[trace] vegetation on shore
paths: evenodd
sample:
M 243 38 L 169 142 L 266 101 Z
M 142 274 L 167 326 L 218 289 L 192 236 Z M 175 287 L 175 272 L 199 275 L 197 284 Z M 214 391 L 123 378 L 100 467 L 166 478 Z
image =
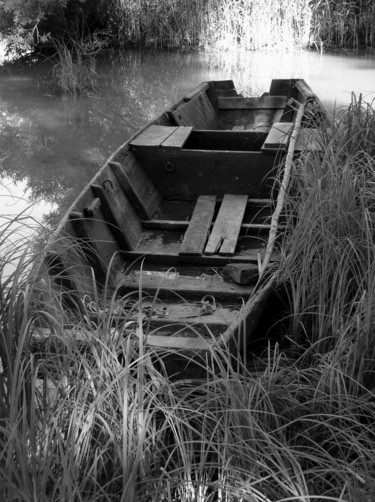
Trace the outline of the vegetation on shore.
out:
M 373 24 L 374 0 L 340 0 L 333 2 L 329 0 L 130 0 L 94 0 L 90 1 L 72 0 L 34 0 L 27 2 L 16 0 L 3 0 L 0 4 L 0 33 L 6 37 L 9 47 L 20 53 L 24 52 L 28 47 L 42 49 L 45 44 L 50 45 L 51 40 L 65 36 L 69 38 L 96 33 L 106 39 L 110 45 L 124 47 L 130 45 L 179 48 L 214 47 L 225 49 L 237 47 L 249 50 L 271 50 L 276 47 L 288 50 L 304 47 L 316 47 L 321 49 L 325 46 L 356 49 L 362 47 L 373 48 L 375 43 L 375 32 Z
M 118 299 L 114 291 L 106 311 L 99 310 L 100 299 L 93 299 L 94 318 L 84 303 L 70 338 L 65 331 L 73 328 L 71 319 L 64 317 L 58 294 L 47 304 L 40 303 L 40 292 L 50 288 L 45 279 L 25 273 L 38 258 L 25 253 L 18 267 L 7 280 L 4 273 L 7 262 L 12 260 L 14 249 L 2 255 L 1 267 L 0 354 L 2 365 L 0 380 L 0 500 L 41 501 L 76 500 L 85 501 L 180 502 L 304 501 L 366 502 L 375 496 L 375 341 L 373 336 L 375 291 L 374 197 L 375 111 L 358 97 L 346 111 L 338 112 L 331 127 L 321 131 L 322 152 L 307 152 L 297 163 L 287 201 L 287 229 L 283 240 L 279 282 L 288 294 L 290 316 L 279 344 L 271 345 L 249 368 L 241 360 L 232 361 L 224 349 L 212 349 L 206 380 L 171 380 L 161 367 L 154 366 L 144 342 L 148 334 L 139 322 L 119 323 L 116 314 L 119 305 L 129 315 L 139 311 L 139 291 Z M 51 328 L 55 335 L 36 349 L 29 337 L 35 326 Z

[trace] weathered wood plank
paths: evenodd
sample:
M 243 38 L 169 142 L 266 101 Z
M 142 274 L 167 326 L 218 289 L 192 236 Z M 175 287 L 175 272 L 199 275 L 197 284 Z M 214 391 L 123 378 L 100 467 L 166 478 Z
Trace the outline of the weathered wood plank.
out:
M 191 127 L 180 126 L 162 143 L 162 147 L 165 148 L 181 148 L 183 147 L 193 128 Z
M 285 96 L 264 96 L 266 97 L 255 98 L 233 97 L 218 97 L 218 109 L 223 109 L 280 109 L 284 108 L 286 104 L 286 100 Z
M 257 109 L 223 109 L 219 110 L 220 121 L 224 129 L 229 130 L 235 125 L 245 125 L 246 131 L 261 131 L 268 132 L 268 131 L 273 123 L 280 120 L 284 112 L 284 108 L 261 108 Z
M 165 278 L 155 273 L 144 271 L 136 274 L 131 274 L 123 278 L 121 282 L 121 294 L 125 293 L 141 287 L 143 293 L 147 293 L 153 295 L 157 294 L 159 298 L 176 298 L 176 294 L 184 298 L 192 298 L 200 300 L 207 295 L 212 295 L 216 299 L 232 301 L 236 302 L 239 297 L 245 297 L 253 292 L 253 285 L 244 286 L 226 282 L 214 276 L 191 277 L 176 274 L 176 278 L 173 274 L 165 274 Z
M 223 276 L 235 282 L 235 283 L 243 285 L 254 284 L 258 281 L 259 277 L 259 272 L 257 264 L 244 264 L 232 263 L 225 266 L 223 270 Z
M 263 145 L 262 149 L 269 149 L 273 150 L 284 149 L 287 147 L 292 129 L 293 129 L 293 123 L 287 122 L 276 122 L 272 127 Z
M 258 263 L 259 255 L 262 259 L 265 249 L 254 248 L 247 251 L 249 252 L 237 254 L 233 256 L 209 255 L 190 255 L 188 258 L 189 265 L 201 265 L 213 267 L 223 266 L 229 263 Z M 149 251 L 143 248 L 135 251 L 122 251 L 121 254 L 124 260 L 131 263 L 137 260 L 144 259 L 148 262 L 153 262 L 161 264 L 165 264 L 165 266 L 173 266 L 177 264 L 181 264 L 186 262 L 186 256 L 177 253 L 166 251 Z M 273 261 L 277 261 L 280 259 L 276 253 L 273 256 Z
M 186 102 L 189 101 L 194 98 L 198 95 L 204 93 L 209 89 L 209 84 L 206 82 L 204 82 L 184 96 L 183 100 Z
M 181 247 L 180 254 L 193 255 L 198 255 L 202 254 L 207 241 L 208 234 L 210 229 L 214 213 L 216 201 L 216 196 L 205 196 L 203 195 L 199 197 L 183 241 Z
M 280 96 L 282 95 L 287 97 L 288 98 L 291 96 L 294 85 L 293 85 L 296 80 L 297 79 L 273 79 L 271 82 L 269 94 L 271 96 L 279 95 Z
M 139 164 L 129 173 L 124 169 L 120 163 L 116 162 L 110 162 L 109 166 L 115 175 L 127 197 L 134 207 L 141 218 L 152 219 L 162 200 L 161 194 Z
M 44 260 L 48 273 L 53 280 L 61 289 L 61 298 L 62 304 L 75 311 L 83 313 L 83 306 L 80 300 L 79 290 L 75 281 L 72 276 L 70 268 L 66 263 L 63 255 L 51 250 L 47 252 Z M 54 302 L 51 297 L 48 302 L 49 303 Z
M 246 304 L 242 314 L 234 324 L 230 326 L 226 332 L 221 336 L 221 343 L 227 348 L 237 357 L 240 352 L 253 340 L 253 335 L 261 317 L 272 293 L 275 289 L 277 284 L 277 274 L 273 273 L 266 281 L 253 295 Z
M 93 219 L 86 219 L 82 213 L 72 211 L 69 215 L 70 221 L 76 233 L 79 238 L 78 242 L 86 256 L 89 263 L 93 269 L 97 280 L 103 285 L 109 276 L 110 283 L 113 283 L 117 272 L 114 267 L 109 268 L 108 266 L 114 255 L 115 251 L 119 251 L 119 247 L 115 243 L 105 224 L 104 220 L 100 221 Z
M 205 249 L 205 253 L 209 255 L 218 253 L 222 255 L 234 255 L 235 249 L 247 203 L 248 195 L 241 195 L 225 194 L 217 218 Z
M 178 127 L 170 126 L 151 125 L 132 140 L 130 143 L 133 146 L 160 146 Z
M 216 112 L 206 93 L 197 96 L 176 109 L 172 113 L 172 115 L 177 124 L 181 126 L 191 126 L 195 129 L 222 129 Z
M 142 227 L 146 229 L 157 230 L 176 231 L 185 232 L 189 225 L 189 221 L 175 220 L 151 219 L 153 220 L 142 220 Z
M 186 231 L 190 223 L 189 221 L 175 220 L 163 220 L 153 219 L 151 220 L 141 220 L 142 227 L 146 229 L 156 230 L 175 231 L 179 231 L 183 232 Z M 265 232 L 270 230 L 270 224 L 258 223 L 242 223 L 241 227 L 241 231 L 248 233 L 254 231 L 263 231 Z M 279 226 L 279 228 L 286 229 L 285 225 L 283 226 Z
M 315 94 L 307 83 L 302 79 L 296 81 L 295 86 L 300 94 L 302 98 L 297 101 L 304 103 L 307 99 L 315 97 Z
M 244 130 L 244 126 L 239 126 L 243 129 L 225 131 L 221 130 L 205 130 L 193 131 L 190 136 L 184 147 L 184 150 L 221 151 L 259 151 L 268 133 L 249 130 Z M 164 143 L 161 148 L 163 149 Z
M 201 337 L 173 336 L 169 336 L 155 335 L 151 334 L 146 339 L 146 345 L 150 347 L 155 349 L 168 350 L 184 350 L 198 352 L 204 351 L 205 352 L 211 352 L 213 343 L 212 339 L 205 339 Z
M 238 94 L 237 93 L 233 80 L 225 80 L 221 81 L 213 81 L 209 82 L 210 84 L 210 89 L 214 90 L 214 94 L 217 96 L 235 96 Z
M 273 154 L 265 156 L 263 152 L 190 150 L 184 149 L 180 150 L 174 149 L 143 149 L 139 148 L 136 152 L 137 157 L 144 169 L 165 198 L 184 200 L 196 200 L 198 196 L 202 194 L 202 186 L 205 186 L 205 195 L 213 195 L 222 196 L 226 193 L 241 194 L 245 193 L 254 198 L 264 198 L 269 196 L 273 183 L 272 179 L 275 173 L 275 158 Z M 174 170 L 166 173 L 165 166 L 168 161 L 174 165 Z M 243 133 L 231 133 L 235 135 Z
M 92 190 L 95 196 L 100 198 L 104 217 L 112 232 L 120 248 L 130 250 L 135 249 L 142 233 L 141 223 L 134 213 L 128 201 L 120 200 L 110 192 L 106 191 L 100 185 L 92 185 Z

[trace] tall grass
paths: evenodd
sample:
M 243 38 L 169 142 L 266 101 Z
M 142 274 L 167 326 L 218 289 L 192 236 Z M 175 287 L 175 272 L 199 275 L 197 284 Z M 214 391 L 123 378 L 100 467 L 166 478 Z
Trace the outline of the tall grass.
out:
M 118 298 L 117 291 L 106 292 L 106 309 L 99 293 L 82 302 L 82 309 L 73 329 L 71 318 L 58 310 L 63 292 L 48 283 L 41 264 L 36 274 L 23 274 L 24 264 L 20 262 L 11 279 L 9 293 L 4 297 L 1 311 L 0 352 L 3 368 L 0 378 L 0 500 L 161 502 L 324 501 L 368 501 L 375 495 L 375 438 L 374 428 L 375 404 L 373 385 L 365 385 L 344 361 L 344 351 L 320 354 L 312 342 L 296 357 L 289 357 L 276 346 L 266 352 L 263 365 L 256 371 L 247 369 L 240 361 L 233 361 L 225 348 L 213 347 L 211 355 L 212 364 L 205 365 L 206 379 L 173 381 L 163 370 L 162 355 L 147 349 L 142 321 L 134 321 L 141 309 L 139 291 Z M 30 335 L 47 327 L 52 336 L 38 340 Z M 48 292 L 48 303 L 56 306 L 51 310 L 45 306 L 41 291 Z M 345 340 L 336 338 L 336 345 L 341 347 Z M 358 326 L 365 323 L 365 317 L 358 317 Z M 155 358 L 161 362 L 156 370 Z M 355 351 L 355 342 L 348 348 Z
M 55 48 L 58 61 L 53 68 L 53 75 L 57 83 L 58 87 L 61 91 L 75 94 L 79 94 L 85 91 L 95 91 L 97 87 L 98 76 L 96 70 L 96 57 L 103 44 L 95 37 L 83 39 L 78 37 L 77 39 L 71 39 L 68 43 L 60 38 L 53 39 L 53 43 Z
M 290 49 L 307 44 L 309 34 L 311 14 L 307 0 L 298 0 L 291 2 L 287 0 L 251 0 L 244 2 L 233 0 L 194 0 L 187 2 L 182 0 L 152 1 L 135 0 L 131 1 L 113 0 L 109 12 L 109 24 L 115 37 L 122 46 L 130 43 L 141 44 L 153 47 L 167 46 L 172 47 L 214 47 L 226 49 L 238 47 L 251 50 L 270 49 L 276 46 Z
M 323 43 L 328 46 L 334 47 L 358 49 L 361 45 L 366 47 L 373 48 L 375 43 L 375 33 L 373 20 L 375 11 L 375 3 L 371 0 L 364 0 L 359 2 L 354 0 L 341 0 L 333 2 L 329 0 L 311 0 L 310 4 L 312 12 L 311 37 L 311 43 Z
M 35 43 L 49 43 L 61 33 L 61 27 L 65 25 L 75 40 L 77 35 L 72 32 L 78 25 L 93 31 L 99 29 L 111 37 L 111 43 L 119 45 L 145 45 L 151 47 L 215 47 L 229 49 L 237 47 L 251 50 L 279 48 L 286 49 L 315 46 L 322 49 L 326 46 L 356 49 L 361 46 L 373 48 L 375 41 L 374 19 L 375 7 L 373 0 L 173 0 L 111 0 L 96 2 L 94 6 L 78 0 L 72 1 L 68 8 L 61 8 L 68 1 L 62 0 L 50 3 L 43 0 L 35 0 L 31 6 L 24 2 L 8 0 L 2 12 L 4 23 L 3 30 L 7 37 L 7 45 L 21 54 L 33 48 Z M 52 33 L 40 35 L 47 27 Z M 45 14 L 47 21 L 38 25 Z M 62 17 L 61 23 L 57 23 L 55 16 Z M 65 61 L 68 54 L 63 54 Z
M 341 364 L 345 364 L 345 369 L 357 380 L 370 385 L 374 383 L 374 343 L 373 338 L 375 290 L 375 244 L 374 240 L 375 190 L 374 164 L 375 154 L 375 115 L 372 104 L 354 96 L 350 107 L 337 113 L 332 122 L 332 127 L 321 132 L 317 139 L 320 145 L 320 149 L 302 155 L 296 166 L 295 183 L 290 192 L 289 202 L 291 227 L 285 238 L 282 250 L 282 269 L 291 306 L 290 339 L 295 346 L 315 345 L 318 352 L 326 354 Z
M 216 47 L 222 49 L 231 49 L 238 47 L 248 50 L 269 50 L 275 48 L 289 50 L 304 47 L 315 46 L 322 50 L 325 46 L 357 49 L 361 46 L 373 47 L 375 42 L 375 33 L 373 23 L 375 5 L 372 0 L 341 0 L 333 2 L 329 0 L 249 0 L 245 1 L 229 0 L 193 0 L 188 2 L 181 0 L 148 1 L 142 0 L 112 0 L 107 12 L 109 29 L 120 45 L 139 44 L 155 47 L 165 46 L 172 47 Z

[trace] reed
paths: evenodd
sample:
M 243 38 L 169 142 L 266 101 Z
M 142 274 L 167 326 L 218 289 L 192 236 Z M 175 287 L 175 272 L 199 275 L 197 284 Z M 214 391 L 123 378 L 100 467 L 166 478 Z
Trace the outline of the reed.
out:
M 0 353 L 7 370 L 1 374 L 0 467 L 0 494 L 3 500 L 56 500 L 182 502 L 200 501 L 279 500 L 366 500 L 374 492 L 375 437 L 372 425 L 374 414 L 374 394 L 347 371 L 338 351 L 319 356 L 313 345 L 297 359 L 288 358 L 277 346 L 268 349 L 260 366 L 249 371 L 241 361 L 230 360 L 226 348 L 213 348 L 211 356 L 215 364 L 205 366 L 207 379 L 173 381 L 163 372 L 163 364 L 158 371 L 150 360 L 161 356 L 146 350 L 142 322 L 134 322 L 134 314 L 141 311 L 139 291 L 119 298 L 117 291 L 107 292 L 106 309 L 100 296 L 82 302 L 80 322 L 72 336 L 68 336 L 69 320 L 62 314 L 56 317 L 38 301 L 42 289 L 52 295 L 54 290 L 45 282 L 41 282 L 19 273 L 14 272 L 12 293 L 7 299 L 8 310 L 13 307 L 13 318 L 21 319 L 8 334 L 14 348 L 10 359 L 5 352 Z M 31 342 L 31 331 L 48 325 L 55 335 L 37 346 Z M 118 309 L 130 318 L 119 322 Z M 59 304 L 62 292 L 55 292 L 54 303 Z
M 96 59 L 97 55 L 101 49 L 101 44 L 96 37 L 83 39 L 84 38 L 71 39 L 68 44 L 63 39 L 59 38 L 54 39 L 53 42 L 58 61 L 53 68 L 53 75 L 60 90 L 68 93 L 79 94 L 86 91 L 97 91 L 98 75 L 96 71 Z
M 373 320 L 372 316 L 374 296 L 374 253 L 375 249 L 373 236 L 374 200 L 374 172 L 373 168 L 375 139 L 374 126 L 375 114 L 371 103 L 367 103 L 353 96 L 352 103 L 349 108 L 336 113 L 330 128 L 323 131 L 318 138 L 321 150 L 303 154 L 295 167 L 295 185 L 290 189 L 289 208 L 290 231 L 286 233 L 282 249 L 282 269 L 291 307 L 291 316 L 289 338 L 292 344 L 305 347 L 315 343 L 317 351 L 324 354 L 334 352 L 336 357 L 344 357 L 356 379 L 370 377 L 372 364 L 363 354 L 373 357 L 374 347 L 370 336 Z
M 196 0 L 187 2 L 166 0 L 161 2 L 127 1 L 113 1 L 109 14 L 109 26 L 120 45 L 141 44 L 151 47 L 216 47 L 222 49 L 231 49 L 238 47 L 250 50 L 278 48 L 291 49 L 306 45 L 309 35 L 311 13 L 306 0 L 299 0 L 292 2 L 285 0 L 270 1 L 254 0 L 243 2 L 232 0 Z
M 375 41 L 375 33 L 373 25 L 374 5 L 372 0 L 364 0 L 359 3 L 355 0 L 342 0 L 333 2 L 328 0 L 276 0 L 251 0 L 244 2 L 233 0 L 196 0 L 188 2 L 167 0 L 156 2 L 114 0 L 109 10 L 108 19 L 109 27 L 120 45 L 140 44 L 152 47 L 215 47 L 221 49 L 232 49 L 237 47 L 248 50 L 267 50 L 275 48 L 286 50 L 315 46 L 322 51 L 324 46 L 357 49 L 361 46 L 373 48 Z
M 373 18 L 375 6 L 373 0 L 366 0 L 359 2 L 352 0 L 342 0 L 331 2 L 328 0 L 311 0 L 310 7 L 312 11 L 311 38 L 311 42 L 317 44 L 322 44 L 332 47 L 358 49 L 361 45 L 370 48 L 374 47 L 375 39 L 375 33 L 373 23 Z

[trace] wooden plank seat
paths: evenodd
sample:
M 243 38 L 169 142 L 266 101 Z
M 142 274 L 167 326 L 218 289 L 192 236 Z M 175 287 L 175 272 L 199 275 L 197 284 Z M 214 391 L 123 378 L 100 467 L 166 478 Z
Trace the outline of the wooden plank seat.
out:
M 246 208 L 248 197 L 247 195 L 239 195 L 225 194 L 221 206 L 209 239 L 205 249 L 205 254 L 211 255 L 216 254 L 233 256 L 234 254 L 242 222 Z
M 151 125 L 131 141 L 130 145 L 137 148 L 142 147 L 147 147 L 156 148 L 160 147 L 167 148 L 174 148 L 181 149 L 190 135 L 193 128 L 190 126 L 171 126 Z
M 181 246 L 180 254 L 191 255 L 198 255 L 202 254 L 207 241 L 207 239 L 214 213 L 216 201 L 216 196 L 207 196 L 203 195 L 199 197 Z
M 277 122 L 273 124 L 271 129 L 262 147 L 262 150 L 268 150 L 273 151 L 281 149 L 286 149 L 289 142 L 290 135 L 293 128 L 293 123 L 289 122 Z

